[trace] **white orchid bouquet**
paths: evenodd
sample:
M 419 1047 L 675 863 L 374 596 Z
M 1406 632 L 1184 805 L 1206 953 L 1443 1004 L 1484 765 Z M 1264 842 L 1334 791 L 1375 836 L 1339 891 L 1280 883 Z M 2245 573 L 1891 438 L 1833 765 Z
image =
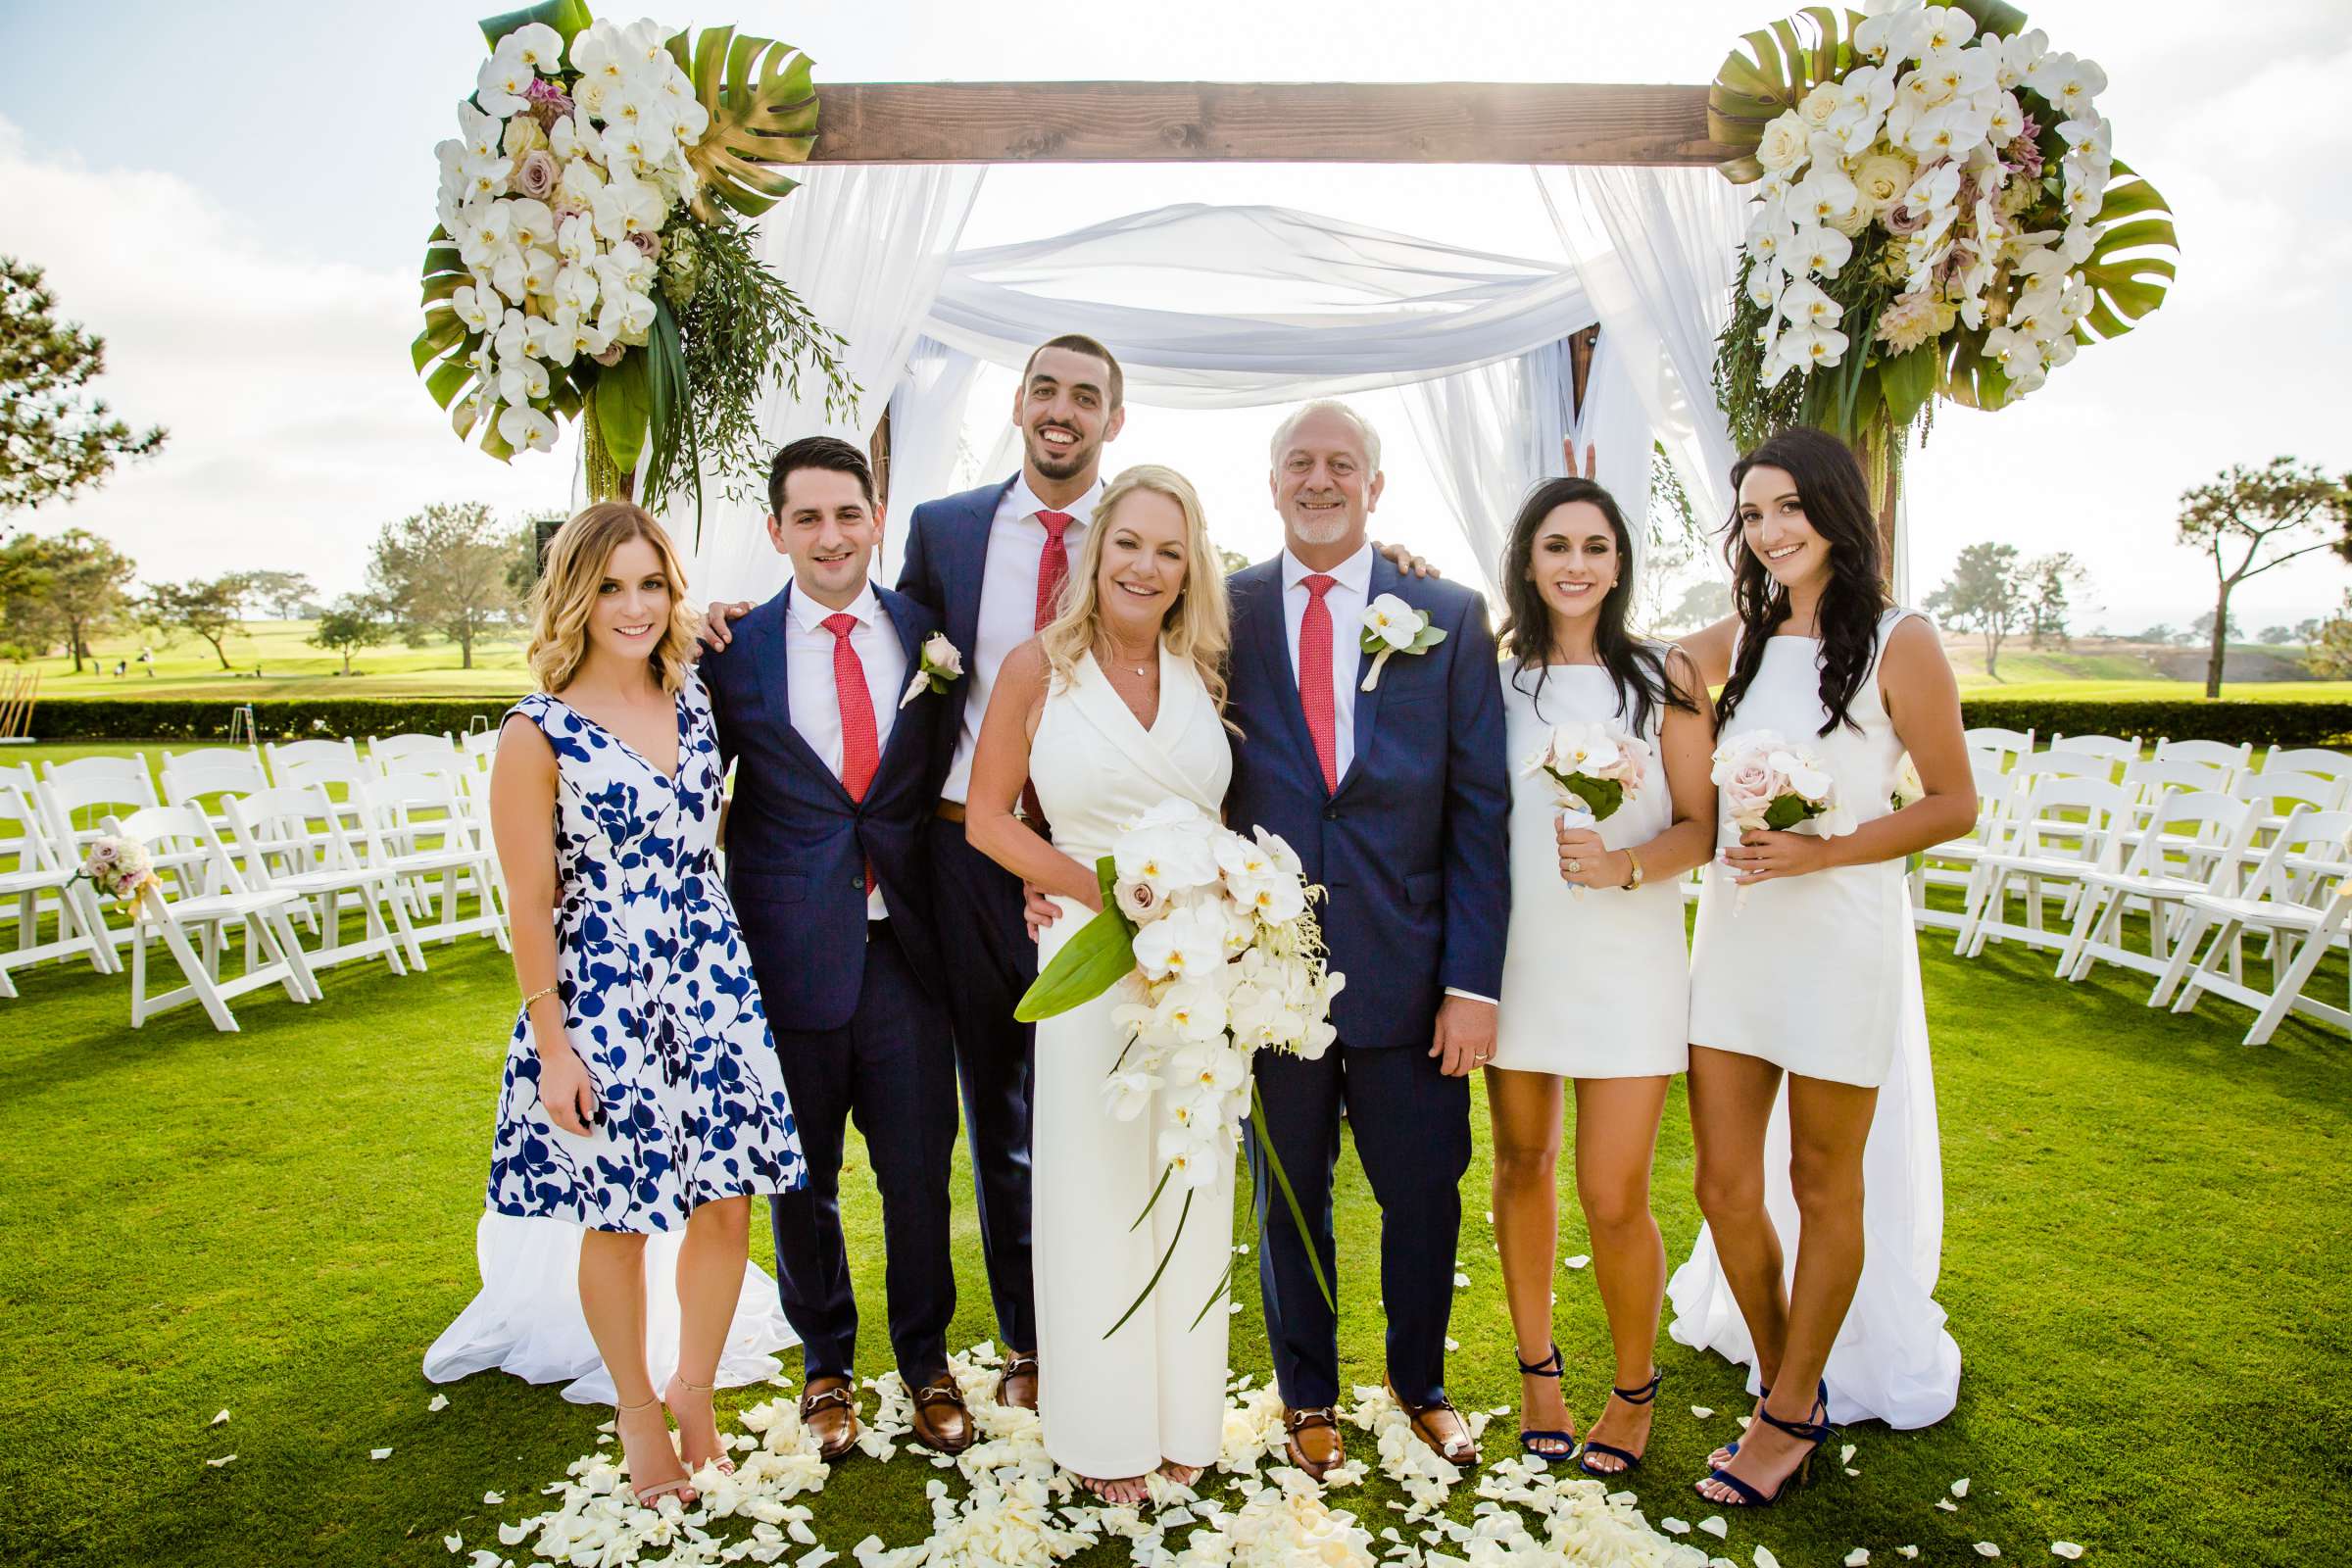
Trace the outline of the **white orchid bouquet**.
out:
M 2037 388 L 2082 345 L 2121 334 L 2163 300 L 2177 238 L 2162 197 L 2112 155 L 2113 125 L 2094 105 L 2108 78 L 2096 64 L 2060 50 L 2003 0 L 1869 0 L 1867 17 L 1819 5 L 1745 38 L 1727 58 L 1710 91 L 1709 135 L 1744 153 L 1722 167 L 1734 181 L 1756 184 L 1731 320 L 1718 344 L 1717 392 L 1742 446 L 1793 422 L 1816 425 L 1893 460 L 1909 427 L 1927 422 L 1937 394 L 1969 406 L 1996 409 Z
M 1713 755 L 1712 776 L 1721 802 L 1720 848 L 1728 850 L 1752 831 L 1799 831 L 1809 822 L 1824 838 L 1852 830 L 1847 815 L 1838 801 L 1835 780 L 1817 755 L 1788 743 L 1775 731 L 1748 731 L 1725 741 Z M 1735 895 L 1734 911 L 1744 907 L 1747 889 L 1741 887 Z
M 1641 739 L 1597 722 L 1553 726 L 1544 748 L 1523 766 L 1524 776 L 1544 775 L 1556 795 L 1560 824 L 1564 828 L 1593 827 L 1611 817 L 1643 784 L 1650 756 L 1648 746 Z M 1580 900 L 1586 890 L 1580 885 L 1571 889 Z
M 91 842 L 77 875 L 110 899 L 134 902 L 148 889 L 160 885 L 146 847 L 137 840 L 115 836 L 102 836 Z
M 1188 800 L 1171 798 L 1132 821 L 1097 867 L 1104 908 L 1062 947 L 1015 1009 L 1023 1022 L 1054 1016 L 1119 987 L 1112 1021 L 1128 1038 L 1103 1086 L 1106 1113 L 1132 1123 L 1156 1101 L 1161 1114 L 1149 1130 L 1163 1170 L 1138 1225 L 1173 1182 L 1184 1194 L 1170 1253 L 1189 1214 L 1195 1193 L 1232 1167 L 1243 1124 L 1256 1101 L 1251 1058 L 1262 1051 L 1317 1059 L 1336 1040 L 1329 1009 L 1346 977 L 1327 968 L 1312 905 L 1322 891 L 1305 883 L 1299 859 L 1283 839 L 1260 826 L 1245 838 Z M 1149 1285 L 1105 1335 L 1118 1331 L 1156 1285 L 1165 1257 Z M 1298 1205 L 1272 1151 L 1259 1142 L 1295 1213 Z M 1230 1267 L 1200 1314 L 1226 1294 Z
M 754 257 L 744 220 L 761 213 L 797 186 L 781 167 L 807 159 L 817 118 L 809 62 L 791 46 L 713 27 L 694 37 L 645 19 L 625 25 L 591 20 L 583 0 L 551 0 L 482 24 L 493 50 L 458 112 L 459 136 L 438 143 L 437 220 L 422 269 L 425 326 L 412 346 L 413 363 L 459 434 L 498 459 L 554 447 L 561 418 L 583 418 L 588 488 L 595 497 L 634 496 L 651 505 L 691 488 L 699 503 L 702 472 L 764 472 L 755 394 L 781 376 L 795 389 L 804 362 L 825 374 L 828 412 L 852 387 L 835 357 L 842 340 L 814 320 L 791 290 Z

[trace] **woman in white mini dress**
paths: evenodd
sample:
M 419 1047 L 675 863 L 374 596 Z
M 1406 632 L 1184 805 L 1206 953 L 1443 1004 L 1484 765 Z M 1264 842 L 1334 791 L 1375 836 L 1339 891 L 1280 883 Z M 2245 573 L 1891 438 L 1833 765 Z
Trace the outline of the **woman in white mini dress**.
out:
M 1500 575 L 1509 608 L 1501 676 L 1513 776 L 1511 834 L 1512 899 L 1494 1058 L 1486 1070 L 1494 1148 L 1493 1193 L 1496 1237 L 1523 1375 L 1520 1443 L 1531 1454 L 1563 1458 L 1578 1445 L 1562 1388 L 1563 1360 L 1550 1333 L 1564 1080 L 1575 1084 L 1577 1185 L 1613 1343 L 1612 1396 L 1589 1434 L 1579 1465 L 1601 1478 L 1633 1468 L 1645 1448 L 1658 1379 L 1653 1354 L 1666 1278 L 1666 1253 L 1648 1202 L 1654 1146 L 1671 1078 L 1687 1066 L 1687 969 L 1681 877 L 1712 855 L 1711 719 L 1705 693 L 1688 657 L 1631 635 L 1625 623 L 1637 574 L 1632 535 L 1613 498 L 1589 476 L 1543 480 L 1523 503 L 1506 543 Z M 1645 776 L 1597 826 L 1562 827 L 1558 793 L 1536 765 L 1558 725 L 1598 724 L 1642 743 Z
M 1818 760 L 1835 782 L 1830 813 L 1791 832 L 1723 830 L 1724 850 L 1707 871 L 1691 951 L 1690 1092 L 1699 1204 L 1707 1223 L 1691 1261 L 1673 1281 L 1677 1338 L 1753 1361 L 1762 1397 L 1746 1437 L 1719 1451 L 1699 1493 L 1718 1505 L 1769 1504 L 1832 1433 L 1829 1417 L 1876 1416 L 1919 1426 L 1949 1409 L 1959 1363 L 1932 1296 L 1940 1235 L 1940 1185 L 1916 947 L 1902 881 L 1904 857 L 1967 832 L 1977 812 L 1954 678 L 1933 627 L 1915 612 L 1886 605 L 1876 516 L 1859 463 L 1839 441 L 1802 427 L 1770 438 L 1735 466 L 1734 615 L 1684 642 L 1717 698 L 1719 748 L 1765 730 Z M 1901 810 L 1889 808 L 1900 760 L 1908 749 L 1926 795 Z M 1784 1263 L 1781 1229 L 1796 1225 L 1795 1254 Z

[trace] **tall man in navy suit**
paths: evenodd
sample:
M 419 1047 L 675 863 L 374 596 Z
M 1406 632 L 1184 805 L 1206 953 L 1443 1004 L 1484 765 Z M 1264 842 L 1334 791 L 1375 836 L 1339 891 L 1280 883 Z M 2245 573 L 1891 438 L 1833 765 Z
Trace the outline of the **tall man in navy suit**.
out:
M 1272 441 L 1271 492 L 1286 528 L 1283 554 L 1231 576 L 1233 639 L 1229 714 L 1242 728 L 1227 810 L 1236 827 L 1266 825 L 1299 854 L 1307 879 L 1329 890 L 1319 917 L 1331 966 L 1348 977 L 1333 1009 L 1340 1043 L 1317 1061 L 1276 1056 L 1257 1069 L 1266 1128 L 1307 1222 L 1302 1238 L 1251 1141 L 1262 1230 L 1261 1287 L 1293 1462 L 1318 1476 L 1344 1458 L 1333 1410 L 1340 1393 L 1335 1315 L 1325 1303 L 1308 1246 L 1337 1292 L 1331 1198 L 1343 1108 L 1381 1212 L 1387 1379 L 1422 1441 L 1455 1464 L 1476 1464 L 1476 1448 L 1443 1383 L 1459 1225 L 1458 1185 L 1471 1157 L 1468 1074 L 1493 1054 L 1509 897 L 1507 858 L 1508 778 L 1495 645 L 1480 596 L 1458 585 L 1403 573 L 1366 541 L 1366 521 L 1382 491 L 1377 432 L 1344 404 L 1317 402 L 1288 416 Z M 1365 691 L 1372 658 L 1359 650 L 1366 607 L 1384 594 L 1396 596 L 1447 635 L 1426 652 L 1392 654 Z
M 812 436 L 778 452 L 769 477 L 770 538 L 793 562 L 792 583 L 736 623 L 728 646 L 702 659 L 724 760 L 741 760 L 725 825 L 729 886 L 765 1005 L 809 1170 L 807 1188 L 770 1201 L 782 1308 L 807 1347 L 803 1414 L 829 1460 L 849 1450 L 858 1434 L 853 1360 L 858 1319 L 837 1202 L 846 1122 L 855 1115 L 882 1197 L 890 1336 L 898 1368 L 915 1396 L 914 1437 L 945 1454 L 967 1448 L 977 1432 L 948 1365 L 946 1337 L 956 1302 L 950 1240 L 950 1176 L 956 1122 L 952 1027 L 934 977 L 954 967 L 938 945 L 925 842 L 941 771 L 944 699 L 914 681 L 938 621 L 925 607 L 867 581 L 883 519 L 864 456 L 839 439 Z

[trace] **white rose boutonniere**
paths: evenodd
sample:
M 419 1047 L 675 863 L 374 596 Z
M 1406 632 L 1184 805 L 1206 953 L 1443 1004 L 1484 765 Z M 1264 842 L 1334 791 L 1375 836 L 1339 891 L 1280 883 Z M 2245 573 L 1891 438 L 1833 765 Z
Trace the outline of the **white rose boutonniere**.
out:
M 1371 602 L 1364 612 L 1360 647 L 1374 656 L 1360 688 L 1364 692 L 1374 691 L 1386 661 L 1395 653 L 1420 654 L 1446 640 L 1447 632 L 1430 625 L 1428 616 L 1394 594 L 1382 594 Z
M 964 675 L 960 653 L 943 633 L 933 633 L 921 647 L 917 668 L 898 706 L 902 710 L 925 691 L 944 694 L 949 684 Z

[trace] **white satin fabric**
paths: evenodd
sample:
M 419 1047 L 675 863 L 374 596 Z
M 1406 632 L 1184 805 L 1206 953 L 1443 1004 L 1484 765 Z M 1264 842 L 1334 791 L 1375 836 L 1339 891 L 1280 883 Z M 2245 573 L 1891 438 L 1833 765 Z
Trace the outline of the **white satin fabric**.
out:
M 586 1325 L 576 1285 L 582 1227 L 555 1219 L 511 1216 L 485 1211 L 477 1225 L 476 1248 L 482 1290 L 425 1353 L 423 1371 L 429 1381 L 445 1384 L 494 1367 L 534 1384 L 566 1382 L 563 1397 L 574 1403 L 615 1403 L 615 1388 Z M 715 1381 L 720 1388 L 762 1382 L 782 1370 L 773 1353 L 800 1343 L 781 1312 L 775 1283 L 762 1269 L 749 1264 Z M 683 1233 L 653 1233 L 645 1246 L 648 1374 L 658 1391 L 676 1369 L 680 1315 L 673 1275 Z

